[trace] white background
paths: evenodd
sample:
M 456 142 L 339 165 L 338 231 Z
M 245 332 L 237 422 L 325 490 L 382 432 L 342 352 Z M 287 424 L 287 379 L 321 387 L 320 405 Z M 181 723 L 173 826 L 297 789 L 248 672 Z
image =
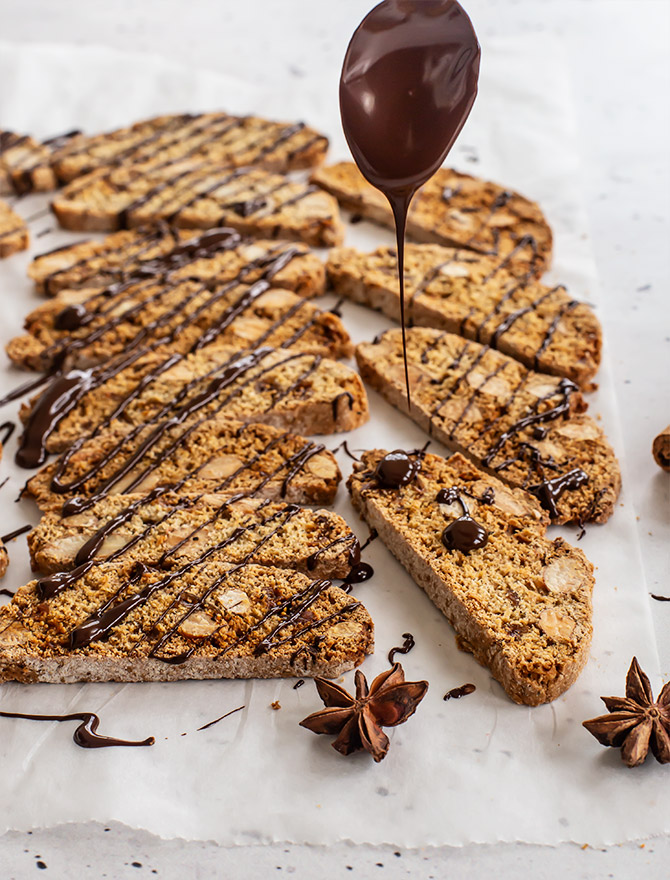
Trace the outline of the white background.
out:
M 623 416 L 624 450 L 630 479 L 629 494 L 636 508 L 649 590 L 668 593 L 668 480 L 651 462 L 649 447 L 654 433 L 670 421 L 668 285 L 669 124 L 667 106 L 670 82 L 667 59 L 669 4 L 663 0 L 499 0 L 472 0 L 467 6 L 484 46 L 490 35 L 548 32 L 563 36 L 583 148 L 585 193 L 602 284 L 600 312 L 613 362 L 616 389 Z M 0 4 L 3 39 L 67 41 L 157 52 L 178 60 L 236 75 L 258 84 L 292 83 L 324 66 L 337 64 L 350 33 L 371 4 L 357 0 L 285 0 L 281 2 L 146 2 L 39 2 L 3 0 Z M 600 853 L 566 846 L 553 850 L 516 846 L 457 850 L 415 854 L 337 847 L 327 854 L 281 847 L 223 853 L 212 846 L 166 844 L 116 828 L 109 832 L 70 829 L 41 834 L 39 850 L 31 838 L 11 835 L 3 841 L 0 858 L 10 859 L 14 877 L 34 868 L 34 857 L 40 853 L 54 876 L 61 866 L 93 864 L 91 876 L 136 876 L 155 867 L 160 876 L 189 876 L 178 864 L 192 864 L 197 851 L 203 877 L 211 875 L 223 860 L 247 876 L 267 876 L 281 866 L 313 877 L 318 859 L 323 876 L 352 876 L 345 865 L 354 867 L 354 876 L 443 876 L 448 864 L 450 875 L 467 876 L 506 868 L 512 877 L 521 865 L 533 866 L 534 876 L 549 876 L 568 860 L 580 874 L 609 873 L 608 860 L 616 854 L 617 873 L 652 868 L 651 876 L 663 877 L 660 854 L 670 852 L 667 842 L 648 843 L 644 850 L 629 846 Z M 652 602 L 664 675 L 670 671 L 670 606 Z M 142 861 L 143 869 L 123 866 L 123 862 Z M 56 101 L 58 84 L 48 84 Z

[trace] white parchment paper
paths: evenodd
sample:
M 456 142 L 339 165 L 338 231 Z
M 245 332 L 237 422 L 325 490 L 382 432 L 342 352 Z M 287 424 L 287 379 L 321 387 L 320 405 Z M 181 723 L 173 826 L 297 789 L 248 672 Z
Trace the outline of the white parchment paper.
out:
M 102 714 L 102 733 L 131 738 L 157 737 L 154 748 L 84 751 L 73 745 L 70 725 L 0 720 L 0 831 L 112 818 L 166 837 L 212 839 L 224 844 L 285 840 L 322 845 L 338 840 L 418 846 L 506 841 L 608 843 L 670 832 L 669 770 L 651 761 L 632 772 L 624 767 L 616 751 L 601 748 L 580 723 L 602 711 L 599 694 L 622 693 L 626 669 L 635 653 L 659 690 L 659 670 L 632 510 L 623 504 L 605 527 L 591 527 L 581 545 L 597 567 L 594 640 L 590 662 L 574 688 L 551 705 L 531 709 L 513 705 L 483 667 L 457 649 L 450 626 L 378 540 L 364 554 L 375 568 L 375 579 L 354 589 L 376 620 L 377 651 L 362 667 L 370 678 L 386 667 L 386 653 L 409 630 L 418 644 L 403 661 L 408 678 L 428 678 L 431 689 L 414 718 L 392 732 L 389 756 L 377 766 L 364 753 L 345 760 L 331 749 L 328 737 L 317 737 L 298 727 L 298 721 L 321 705 L 311 682 L 294 691 L 293 681 L 59 685 L 1 685 L 0 707 L 7 711 L 54 713 L 88 710 Z M 339 125 L 336 96 L 337 70 L 325 70 L 320 81 L 280 77 L 273 93 L 218 75 L 190 70 L 159 59 L 92 48 L 0 45 L 0 126 L 47 136 L 78 126 L 91 132 L 157 113 L 218 108 L 310 122 L 333 137 L 332 159 L 347 157 Z M 450 160 L 458 169 L 490 177 L 541 202 L 557 238 L 551 279 L 565 283 L 576 297 L 606 309 L 606 297 L 600 298 L 579 191 L 579 165 L 569 99 L 557 49 L 553 43 L 506 40 L 486 46 L 478 102 Z M 413 447 L 424 443 L 424 433 L 370 391 L 371 423 L 346 437 L 351 447 Z M 41 301 L 25 277 L 28 253 L 0 263 L 0 336 L 3 342 L 20 331 L 24 315 Z M 12 464 L 15 438 L 8 445 L 0 469 L 3 532 L 38 518 L 30 502 L 12 503 L 27 475 Z M 589 399 L 619 454 L 622 450 L 607 358 L 599 374 L 600 390 Z M 355 342 L 369 339 L 392 322 L 347 302 L 342 317 Z M 81 237 L 56 230 L 51 216 L 32 219 L 32 255 Z M 30 578 L 24 538 L 10 544 L 11 565 L 2 585 L 13 589 Z M 348 243 L 368 248 L 391 241 L 389 233 L 363 222 L 348 229 Z M 368 531 L 352 510 L 342 486 L 336 507 L 364 539 Z M 477 684 L 476 693 L 460 701 L 442 702 L 444 692 L 467 681 Z M 17 204 L 24 217 L 38 216 L 48 199 L 34 195 Z M 16 385 L 22 375 L 4 364 L 0 369 L 0 393 Z M 246 708 L 203 732 L 196 728 L 241 704 Z M 339 453 L 345 476 L 351 462 Z M 10 406 L 0 416 L 15 417 Z

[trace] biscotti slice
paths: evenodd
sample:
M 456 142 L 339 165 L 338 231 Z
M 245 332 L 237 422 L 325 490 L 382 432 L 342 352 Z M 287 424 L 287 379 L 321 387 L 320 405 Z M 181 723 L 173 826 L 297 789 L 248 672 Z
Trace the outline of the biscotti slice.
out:
M 94 564 L 107 561 L 122 565 L 138 562 L 168 570 L 211 550 L 213 560 L 236 563 L 246 559 L 257 564 L 299 570 L 316 577 L 345 578 L 360 558 L 359 542 L 344 520 L 332 511 L 316 510 L 249 497 L 230 497 L 214 494 L 186 495 L 158 490 L 144 495 L 118 495 L 104 499 L 85 512 L 62 518 L 48 513 L 27 537 L 33 570 L 48 574 L 65 572 L 77 568 L 76 575 Z M 51 591 L 65 588 L 66 578 L 50 578 Z
M 64 291 L 28 315 L 24 324 L 28 333 L 10 340 L 6 347 L 9 358 L 21 368 L 51 372 L 56 369 L 83 368 L 107 362 L 115 356 L 135 354 L 160 346 L 164 352 L 188 353 L 213 344 L 235 346 L 239 351 L 266 344 L 278 347 L 292 347 L 336 358 L 350 355 L 352 349 L 350 339 L 339 317 L 331 311 L 322 311 L 305 298 L 285 289 L 273 287 L 266 276 L 251 284 L 229 281 L 221 284 L 195 281 L 139 281 L 135 278 L 115 292 L 78 301 L 86 291 Z
M 100 241 L 87 240 L 37 256 L 28 267 L 28 276 L 34 280 L 38 291 L 53 296 L 63 289 L 74 290 L 87 289 L 89 296 L 123 282 L 138 274 L 147 277 L 178 279 L 193 278 L 226 281 L 242 276 L 249 282 L 263 275 L 266 262 L 271 262 L 290 250 L 293 256 L 287 263 L 280 265 L 272 277 L 273 286 L 289 289 L 305 297 L 323 294 L 325 283 L 325 270 L 320 260 L 303 245 L 245 238 L 232 229 L 220 228 L 200 233 L 192 230 L 174 228 L 164 223 L 135 230 L 126 230 L 111 234 Z
M 40 142 L 27 135 L 22 135 L 6 130 L 0 132 L 0 193 L 16 192 L 20 194 L 49 191 L 57 188 L 58 182 L 52 166 L 65 151 L 73 149 L 82 138 L 81 132 L 77 130 L 67 132 Z
M 574 682 L 587 661 L 592 632 L 592 608 L 593 568 L 582 552 L 558 538 L 554 542 L 545 538 L 540 509 L 523 492 L 508 489 L 457 454 L 446 460 L 432 454 L 413 453 L 408 456 L 416 469 L 414 478 L 398 488 L 384 488 L 385 450 L 365 452 L 348 482 L 354 506 L 453 626 L 461 647 L 473 653 L 478 662 L 488 667 L 513 701 L 531 706 L 554 700 Z
M 75 371 L 53 379 L 38 398 L 20 414 L 26 423 L 20 447 L 30 455 L 65 451 L 80 438 L 106 430 L 119 419 L 127 426 L 145 426 L 169 417 L 176 407 L 190 407 L 192 414 L 226 414 L 242 422 L 260 422 L 310 435 L 353 430 L 366 422 L 369 416 L 365 389 L 358 373 L 341 363 L 310 353 L 274 349 L 264 346 L 243 354 L 229 347 L 210 346 L 187 357 L 165 354 L 160 349 L 117 372 L 109 363 L 96 370 Z
M 42 511 L 59 511 L 64 515 L 82 512 L 109 495 L 148 492 L 158 487 L 172 487 L 176 492 L 198 494 L 204 492 L 233 496 L 239 493 L 292 503 L 319 505 L 332 504 L 341 476 L 335 457 L 321 444 L 310 441 L 298 435 L 260 424 L 244 424 L 223 416 L 193 416 L 187 418 L 177 409 L 169 420 L 139 428 L 116 423 L 114 429 L 76 443 L 56 461 L 46 466 L 27 482 L 25 493 L 35 498 Z
M 534 370 L 568 378 L 587 388 L 600 364 L 602 340 L 600 323 L 590 308 L 570 298 L 563 286 L 548 287 L 533 278 L 509 272 L 509 259 L 484 256 L 468 251 L 428 244 L 407 245 L 405 252 L 405 317 L 408 324 L 442 329 L 489 345 L 513 357 Z M 395 248 L 383 247 L 371 253 L 362 253 L 350 247 L 330 250 L 327 266 L 328 281 L 336 293 L 381 311 L 399 321 L 400 311 Z
M 0 578 L 2 578 L 6 572 L 8 567 L 9 561 L 7 550 L 2 541 L 0 539 Z
M 27 249 L 29 245 L 29 233 L 26 225 L 23 219 L 13 211 L 9 204 L 0 199 L 0 259 L 5 258 L 19 251 Z
M 619 467 L 611 447 L 595 421 L 583 414 L 587 406 L 575 385 L 568 380 L 536 373 L 498 351 L 452 334 L 428 328 L 412 328 L 407 332 L 407 352 L 411 392 L 410 418 L 451 449 L 461 452 L 506 482 L 536 494 L 556 522 L 605 522 L 612 513 L 621 483 Z M 363 379 L 404 413 L 408 413 L 400 329 L 382 334 L 375 342 L 359 344 L 356 355 Z
M 311 167 L 323 161 L 328 147 L 328 139 L 303 123 L 274 122 L 253 116 L 240 117 L 219 112 L 215 113 L 165 115 L 136 123 L 132 126 L 82 139 L 53 163 L 60 181 L 67 182 L 100 168 L 149 162 L 160 163 L 186 158 L 199 162 L 209 162 L 220 167 L 258 165 L 282 171 Z
M 109 231 L 138 227 L 161 219 L 179 227 L 204 229 L 225 226 L 262 238 L 298 240 L 313 246 L 330 246 L 342 243 L 343 231 L 336 199 L 318 188 L 257 167 L 233 169 L 189 159 L 162 165 L 132 165 L 93 172 L 69 184 L 53 201 L 52 206 L 61 226 L 71 230 Z
M 410 207 L 407 223 L 407 236 L 415 241 L 440 244 L 474 251 L 486 255 L 508 258 L 512 269 L 539 275 L 551 264 L 552 232 L 538 205 L 519 194 L 493 183 L 442 167 L 417 193 Z M 393 228 L 393 215 L 386 197 L 365 180 L 352 162 L 343 162 L 318 169 L 312 176 L 311 181 L 334 195 L 343 206 L 382 225 Z M 527 244 L 530 240 L 534 244 L 529 254 Z
M 244 563 L 232 564 L 197 559 L 169 572 L 139 564 L 130 572 L 112 563 L 94 567 L 69 588 L 45 600 L 35 581 L 20 589 L 9 604 L 0 609 L 0 680 L 59 682 L 92 681 L 146 681 L 215 678 L 265 678 L 285 676 L 337 676 L 363 661 L 373 648 L 373 624 L 362 604 L 326 580 L 311 578 L 298 572 Z

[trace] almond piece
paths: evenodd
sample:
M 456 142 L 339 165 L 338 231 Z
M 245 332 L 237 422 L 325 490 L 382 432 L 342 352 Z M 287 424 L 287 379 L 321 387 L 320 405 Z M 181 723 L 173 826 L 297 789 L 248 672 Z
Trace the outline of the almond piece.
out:
M 226 478 L 238 470 L 243 465 L 243 461 L 235 455 L 226 454 L 212 458 L 199 471 L 199 476 L 204 479 Z
M 590 421 L 585 422 L 577 421 L 568 421 L 556 428 L 556 433 L 571 439 L 580 440 L 587 440 L 596 439 L 600 436 L 600 432 L 596 424 Z
M 324 454 L 317 454 L 308 459 L 306 463 L 306 468 L 314 475 L 325 480 L 337 480 L 339 473 L 337 465 L 330 457 Z
M 250 599 L 244 591 L 235 588 L 231 588 L 214 596 L 214 601 L 224 609 L 229 612 L 234 614 L 243 615 L 247 614 L 251 606 Z
M 542 574 L 545 585 L 550 592 L 566 592 L 578 590 L 582 585 L 584 581 L 584 573 L 577 564 L 576 561 L 567 557 L 556 559 L 542 569 Z
M 571 636 L 576 626 L 576 622 L 570 617 L 559 612 L 552 608 L 548 608 L 540 614 L 539 625 L 542 631 L 550 638 L 557 640 L 568 640 Z
M 355 637 L 361 632 L 361 624 L 356 622 L 348 621 L 343 621 L 329 628 L 328 632 L 329 635 L 339 639 L 349 637 Z
M 213 634 L 220 626 L 208 615 L 203 611 L 194 611 L 179 627 L 179 633 L 183 636 L 190 638 L 197 639 L 205 638 Z

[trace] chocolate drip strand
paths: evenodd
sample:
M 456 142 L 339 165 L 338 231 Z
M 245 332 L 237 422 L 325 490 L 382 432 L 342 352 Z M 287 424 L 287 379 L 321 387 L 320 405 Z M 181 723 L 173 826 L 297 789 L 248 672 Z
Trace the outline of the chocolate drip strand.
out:
M 100 735 L 96 732 L 100 722 L 99 717 L 94 713 L 86 712 L 74 713 L 63 715 L 42 715 L 6 712 L 0 710 L 0 717 L 24 719 L 28 720 L 57 722 L 72 721 L 80 721 L 81 723 L 76 729 L 73 735 L 74 743 L 83 748 L 99 748 L 119 746 L 128 747 L 150 746 L 154 744 L 155 740 L 153 736 L 141 741 L 124 740 Z

